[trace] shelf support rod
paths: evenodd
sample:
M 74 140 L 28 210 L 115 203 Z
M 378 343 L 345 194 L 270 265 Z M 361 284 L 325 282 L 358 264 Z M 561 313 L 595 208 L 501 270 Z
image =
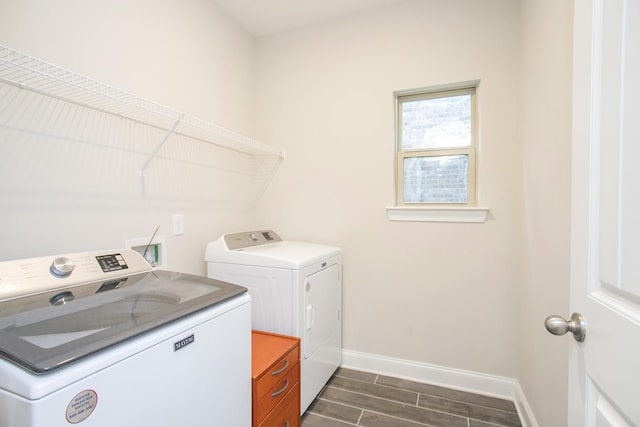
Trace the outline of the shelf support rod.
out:
M 182 120 L 185 115 L 181 114 L 180 118 L 176 120 L 172 126 L 167 132 L 161 141 L 155 149 L 150 155 L 142 167 L 140 171 L 140 176 L 142 177 L 144 176 L 144 172 L 146 168 L 151 161 L 156 155 L 160 149 L 174 132 L 177 127 Z
M 277 158 L 274 165 L 270 166 L 270 171 L 258 189 L 255 196 L 254 200 L 253 209 L 257 208 L 256 207 L 270 183 L 276 172 L 284 159 L 284 150 L 282 150 L 280 154 Z

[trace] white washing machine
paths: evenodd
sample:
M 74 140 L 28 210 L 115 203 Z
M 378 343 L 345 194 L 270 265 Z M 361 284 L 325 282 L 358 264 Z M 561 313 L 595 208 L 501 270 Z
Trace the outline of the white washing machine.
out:
M 261 230 L 227 234 L 207 245 L 205 258 L 209 277 L 240 285 L 247 288 L 252 300 L 252 328 L 301 338 L 301 413 L 303 413 L 342 362 L 342 251 L 336 247 L 304 242 L 284 241 L 274 232 L 269 230 Z
M 251 423 L 251 299 L 244 288 L 203 277 L 152 269 L 138 253 L 129 249 L 109 252 L 90 252 L 12 261 L 0 262 L 0 427 L 66 427 L 77 424 L 83 427 L 142 426 L 222 426 L 249 427 Z

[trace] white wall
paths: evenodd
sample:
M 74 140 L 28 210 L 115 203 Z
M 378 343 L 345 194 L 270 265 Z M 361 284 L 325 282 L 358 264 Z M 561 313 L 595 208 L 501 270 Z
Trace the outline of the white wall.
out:
M 452 1 L 418 0 L 258 40 L 256 63 L 256 136 L 286 148 L 287 158 L 256 212 L 263 225 L 277 229 L 284 238 L 317 241 L 341 246 L 344 250 L 344 349 L 509 377 L 517 374 L 517 303 L 522 281 L 522 174 L 519 118 L 520 100 L 519 2 L 508 0 L 460 0 Z M 476 79 L 481 79 L 478 99 L 482 125 L 479 175 L 480 203 L 491 208 L 490 220 L 483 224 L 400 223 L 387 221 L 385 207 L 393 204 L 393 91 Z
M 523 124 L 523 168 L 525 207 L 524 227 L 526 231 L 526 277 L 521 286 L 521 298 L 519 306 L 520 329 L 518 378 L 540 426 L 567 426 L 567 406 L 568 350 L 572 340 L 567 337 L 555 337 L 545 331 L 542 319 L 551 314 L 569 315 L 570 202 L 571 196 L 571 137 L 572 5 L 572 1 L 542 0 L 528 0 L 523 2 L 522 19 L 523 100 L 522 104 Z
M 170 140 L 148 167 L 144 187 L 137 173 L 147 156 L 164 135 L 142 136 L 140 130 L 121 130 L 126 126 L 111 117 L 104 129 L 96 124 L 104 119 L 89 121 L 77 119 L 82 113 L 76 108 L 52 105 L 44 109 L 41 102 L 23 93 L 7 92 L 1 94 L 0 139 L 0 260 L 80 251 L 123 247 L 126 239 L 151 236 L 157 225 L 161 226 L 158 234 L 166 236 L 168 269 L 204 273 L 203 255 L 206 242 L 230 230 L 249 228 L 253 215 L 246 207 L 247 189 L 221 172 L 220 162 L 236 161 L 226 151 Z M 28 54 L 186 113 L 246 134 L 250 134 L 253 40 L 207 0 L 172 1 L 124 0 L 89 2 L 78 0 L 8 0 L 0 2 L 0 43 Z M 172 216 L 175 212 L 184 214 L 185 232 L 183 236 L 172 236 Z M 24 131 L 24 127 L 35 127 L 42 132 L 59 135 L 55 140 Z M 25 108 L 16 124 L 12 113 L 19 108 Z M 188 166 L 189 162 L 200 162 L 213 167 Z M 21 126 L 23 131 L 7 129 Z

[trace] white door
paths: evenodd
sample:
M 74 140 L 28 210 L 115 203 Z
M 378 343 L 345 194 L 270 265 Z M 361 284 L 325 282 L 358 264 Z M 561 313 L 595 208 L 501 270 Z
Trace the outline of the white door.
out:
M 573 150 L 571 312 L 581 312 L 586 323 L 586 336 L 584 342 L 571 344 L 569 388 L 569 426 L 640 426 L 640 0 L 576 0 L 575 5 L 574 39 Z

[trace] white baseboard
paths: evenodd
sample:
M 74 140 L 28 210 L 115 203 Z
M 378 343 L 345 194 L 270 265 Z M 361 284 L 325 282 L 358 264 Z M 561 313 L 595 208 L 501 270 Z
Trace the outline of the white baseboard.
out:
M 516 393 L 514 401 L 521 421 L 524 427 L 539 427 L 537 422 L 520 385 L 519 382 L 516 382 Z
M 346 350 L 342 351 L 343 358 L 342 367 L 385 375 L 419 382 L 432 384 L 450 388 L 514 401 L 524 427 L 538 427 L 534 417 L 519 384 L 515 379 L 445 367 L 441 366 Z

